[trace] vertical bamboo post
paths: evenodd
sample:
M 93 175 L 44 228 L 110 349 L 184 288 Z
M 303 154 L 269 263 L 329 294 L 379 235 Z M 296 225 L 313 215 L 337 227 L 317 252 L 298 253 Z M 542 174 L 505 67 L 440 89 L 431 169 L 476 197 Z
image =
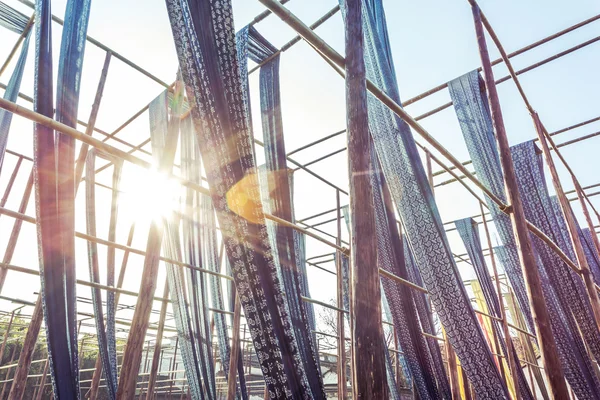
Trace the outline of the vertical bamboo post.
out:
M 345 336 L 345 322 L 344 320 L 345 316 L 343 311 L 338 311 L 337 316 L 337 331 L 338 337 L 337 356 L 337 362 L 338 395 L 342 399 L 347 399 L 346 367 Z M 344 274 L 343 270 L 342 255 L 340 251 L 336 251 L 337 286 L 337 306 L 340 310 L 344 308 L 343 297 L 344 284 L 343 279 Z M 336 190 L 337 220 L 337 233 L 336 244 L 341 247 L 341 213 L 340 194 L 339 190 Z
M 500 281 L 498 275 L 497 266 L 495 260 L 493 248 L 484 210 L 483 204 L 480 203 L 480 209 L 486 238 L 489 251 L 490 251 L 490 258 L 494 275 L 496 287 L 499 303 L 500 315 L 505 341 L 507 352 L 506 356 L 508 361 L 510 371 L 510 375 L 515 391 L 516 400 L 521 400 L 521 390 L 518 383 L 517 372 L 518 365 L 513 352 L 512 353 L 513 344 L 509 329 L 504 306 L 504 302 L 502 294 Z M 501 358 L 498 362 L 502 363 Z
M 42 376 L 40 380 L 40 383 L 38 388 L 37 395 L 35 398 L 37 400 L 41 400 L 44 392 L 45 382 L 46 382 L 47 374 L 49 366 L 49 359 L 46 359 Z
M 490 60 L 484 34 L 480 11 L 478 5 L 473 5 L 472 9 L 479 48 L 495 134 L 498 143 L 506 190 L 512 211 L 510 215 L 515 234 L 523 271 L 527 285 L 529 301 L 530 301 L 546 374 L 554 397 L 561 399 L 567 398 L 568 394 L 567 388 L 550 324 L 549 316 L 543 294 L 539 273 L 536 262 L 520 196 L 507 138 Z
M 10 373 L 12 370 L 12 368 L 8 368 L 6 372 L 5 379 L 6 382 L 3 383 L 2 391 L 0 394 L 0 398 L 4 398 L 4 394 L 6 390 L 10 383 Z M 12 364 L 14 360 L 16 355 L 17 345 L 15 344 L 11 353 L 9 364 Z M 15 381 L 13 377 L 12 385 L 14 385 Z
M 97 356 L 95 363 L 94 370 L 92 377 L 92 381 L 90 386 L 89 395 L 89 400 L 96 400 L 98 396 L 99 386 L 100 388 L 100 382 L 102 375 L 102 362 L 100 356 Z
M 3 357 L 8 339 L 10 334 L 12 325 L 14 319 L 15 311 L 17 310 L 13 310 L 10 317 L 6 330 L 2 344 L 0 348 L 0 363 L 3 358 Z
M 433 177 L 432 162 L 432 158 L 430 152 L 427 150 L 425 150 L 426 160 L 426 170 L 429 184 L 433 191 L 434 186 Z
M 21 400 L 26 389 L 27 379 L 32 359 L 32 357 L 38 337 L 43 318 L 43 311 L 41 295 L 39 295 L 35 305 L 30 323 L 25 336 L 22 349 L 19 358 L 18 364 L 15 371 L 14 381 L 9 394 L 9 398 L 12 400 Z
M 346 62 L 346 89 L 348 152 L 350 183 L 350 202 L 352 230 L 351 263 L 353 274 L 353 315 L 351 315 L 352 339 L 354 344 L 353 361 L 353 399 L 383 399 L 388 397 L 384 353 L 384 340 L 382 322 L 380 279 L 377 264 L 375 220 L 373 201 L 373 192 L 370 179 L 371 161 L 371 141 L 368 124 L 366 73 L 364 58 L 362 18 L 362 2 L 358 0 L 346 0 L 345 36 Z
M 6 187 L 5 191 L 1 200 L 0 201 L 0 207 L 4 207 L 7 201 L 10 194 L 16 178 L 22 164 L 23 158 L 22 156 L 19 156 L 16 164 L 12 172 Z
M 595 228 L 592 220 L 587 206 L 585 203 L 585 194 L 577 181 L 573 179 L 574 181 L 578 198 L 582 206 L 582 208 L 586 221 L 589 230 L 592 237 L 595 249 L 597 254 L 600 255 L 600 242 Z
M 11 262 L 23 222 L 21 219 L 16 219 L 11 232 L 3 258 L 3 263 L 8 264 Z M 24 214 L 27 208 L 32 191 L 34 178 L 32 169 L 21 200 L 18 211 L 19 213 Z M 8 270 L 5 268 L 0 268 L 0 292 L 1 292 L 5 281 Z
M 552 180 L 567 226 L 576 257 L 590 300 L 596 324 L 600 329 L 600 301 L 581 241 L 578 232 L 578 227 L 573 215 L 569 201 L 564 193 L 554 162 L 552 158 L 546 137 L 537 113 L 533 112 L 532 116 L 543 154 L 550 171 Z M 591 226 L 592 236 L 595 236 L 593 225 L 590 220 L 586 205 L 578 185 L 577 181 L 573 179 L 574 183 L 588 222 Z
M 171 371 L 171 378 L 169 390 L 169 399 L 171 398 L 171 394 L 175 377 L 176 377 L 176 373 L 174 372 L 176 368 L 176 364 L 178 345 L 179 337 L 177 336 L 176 338 L 173 357 L 172 362 Z
M 169 292 L 168 280 L 166 278 L 163 294 L 164 299 L 161 306 L 154 350 L 150 372 L 146 398 L 152 398 L 155 389 L 157 374 L 159 367 L 159 361 L 161 353 L 162 342 L 164 330 L 165 320 L 168 302 L 167 299 Z
M 94 129 L 106 81 L 112 55 L 111 51 L 106 51 L 105 59 L 94 101 L 86 129 L 85 134 L 91 137 Z M 75 177 L 76 193 L 80 183 L 89 147 L 86 143 L 82 143 L 76 163 L 75 170 Z
M 233 331 L 231 348 L 230 361 L 228 371 L 228 381 L 227 400 L 234 400 L 236 396 L 237 388 L 236 370 L 238 362 L 240 341 L 239 341 L 241 313 L 241 303 L 238 295 L 235 295 L 235 301 L 233 323 Z

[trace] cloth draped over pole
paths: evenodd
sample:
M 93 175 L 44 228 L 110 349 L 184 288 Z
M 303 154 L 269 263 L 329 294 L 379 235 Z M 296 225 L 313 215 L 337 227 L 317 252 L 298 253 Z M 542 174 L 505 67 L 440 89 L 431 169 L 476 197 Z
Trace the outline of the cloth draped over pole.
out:
M 439 317 L 468 377 L 472 383 L 479 398 L 508 398 L 508 391 L 497 369 L 478 322 L 459 274 L 447 239 L 445 235 L 441 219 L 411 131 L 407 124 L 373 96 L 369 94 L 369 126 L 379 161 L 391 194 L 406 229 L 406 234 L 413 250 L 416 261 Z M 400 105 L 400 100 L 383 8 L 381 0 L 369 0 L 363 4 L 365 43 L 365 59 L 367 70 L 367 77 L 396 102 Z
M 600 280 L 600 258 L 594 244 L 589 228 L 581 229 L 578 224 L 577 229 L 583 247 L 586 258 L 596 285 Z M 563 250 L 572 261 L 576 262 L 576 257 L 561 207 L 557 196 L 551 196 L 550 199 L 556 220 L 558 224 L 561 237 L 565 246 Z
M 382 278 L 382 284 L 390 309 L 401 347 L 408 362 L 412 377 L 420 399 L 450 399 L 451 395 L 448 380 L 444 379 L 440 382 L 436 382 L 436 375 L 428 345 L 421 331 L 418 312 L 410 288 L 389 279 Z M 403 243 L 396 223 L 392 200 L 380 170 L 377 164 L 376 156 L 372 150 L 373 170 L 370 175 L 373 188 L 373 198 L 376 218 L 378 262 L 380 268 L 404 279 L 409 279 L 404 254 Z
M 503 294 L 496 294 L 495 288 L 486 265 L 478 231 L 476 229 L 475 221 L 471 218 L 464 219 L 455 221 L 456 228 L 465 246 L 468 255 L 474 268 L 488 309 L 491 314 L 497 318 L 501 318 L 500 306 L 502 306 L 498 300 L 498 296 Z M 519 387 L 519 391 L 520 397 L 527 400 L 534 398 L 529 387 L 527 379 L 519 363 L 516 371 L 511 371 L 511 373 L 516 373 Z M 518 360 L 518 355 L 511 341 L 505 338 L 506 341 L 499 340 L 500 348 L 507 359 L 508 357 L 507 351 L 511 351 L 515 360 Z M 491 325 L 493 330 L 493 334 L 498 338 L 502 338 L 502 329 L 499 320 L 492 320 Z M 509 345 L 507 349 L 507 342 Z
M 25 39 L 22 44 L 21 52 L 6 88 L 3 98 L 12 102 L 16 102 L 20 88 L 23 74 L 26 63 L 31 33 L 31 29 L 26 35 Z M 0 112 L 0 173 L 1 173 L 8 140 L 9 133 L 13 114 L 7 110 L 1 109 Z M 3 3 L 0 2 L 0 21 L 3 21 L 4 12 Z M 21 29 L 21 24 L 19 23 L 17 28 Z M 26 18 L 25 24 L 27 24 L 27 20 Z M 26 29 L 24 25 L 22 29 Z
M 167 263 L 167 276 L 182 357 L 193 399 L 216 399 L 215 381 L 211 349 L 207 352 L 210 335 L 208 327 L 208 310 L 206 284 L 199 272 L 188 269 L 188 284 L 186 288 L 185 272 L 181 266 Z M 173 96 L 169 98 L 167 90 L 160 94 L 149 106 L 150 132 L 153 156 L 161 171 L 172 169 L 180 131 L 182 136 L 193 135 L 191 120 L 188 118 L 181 120 L 183 96 L 183 89 L 179 81 Z M 199 267 L 203 265 L 200 244 L 200 193 L 186 191 L 186 217 L 180 219 L 174 212 L 164 219 L 165 236 L 163 242 L 163 248 L 168 257 L 180 260 L 185 256 L 186 263 Z M 192 165 L 185 153 L 182 165 L 183 174 L 192 179 L 200 176 L 200 164 Z M 179 233 L 179 224 L 183 223 L 183 250 Z
M 594 357 L 598 359 L 600 333 L 595 323 L 589 300 L 582 280 L 544 243 L 538 238 L 532 236 L 535 248 L 539 256 L 539 266 L 544 268 L 550 285 L 553 289 L 558 303 L 562 309 L 563 319 L 562 323 L 570 334 L 572 342 L 571 352 L 577 357 L 581 375 L 578 379 L 586 379 L 590 389 L 599 395 L 600 385 L 591 360 L 586 349 L 585 341 Z M 525 215 L 532 223 L 538 227 L 566 252 L 567 247 L 554 211 L 546 185 L 544 174 L 542 157 L 533 141 L 528 141 L 511 147 L 511 155 L 514 163 L 519 189 L 522 195 Z
M 248 99 L 247 66 L 247 47 L 241 43 L 236 44 L 230 0 L 167 0 L 167 7 L 181 69 L 192 108 L 191 113 L 214 205 L 222 232 L 238 295 L 246 317 L 270 397 L 274 399 L 285 398 L 313 398 L 300 354 L 270 246 L 260 196 L 252 139 Z
M 55 398 L 74 399 L 80 396 L 79 385 L 76 315 L 76 287 L 74 245 L 74 183 L 75 141 L 70 136 L 60 133 L 56 135 L 52 129 L 35 123 L 34 128 L 34 167 L 40 271 L 42 294 L 52 381 Z M 59 63 L 56 105 L 56 120 L 72 127 L 76 127 L 80 84 L 90 6 L 90 0 L 79 1 L 69 0 L 66 8 Z M 50 118 L 54 116 L 53 92 L 51 16 L 50 1 L 38 0 L 35 7 L 36 55 L 34 106 L 35 111 Z
M 494 135 L 487 97 L 482 93 L 483 87 L 479 73 L 476 69 L 449 82 L 448 87 L 468 151 L 479 180 L 500 199 L 506 202 L 499 155 Z M 485 198 L 497 230 L 503 244 L 502 257 L 503 265 L 526 321 L 529 332 L 535 332 L 533 321 L 513 232 L 509 216 L 503 213 L 493 201 L 486 196 Z
M 28 23 L 29 18 L 27 16 L 3 2 L 0 1 L 0 25 L 20 35 L 25 29 Z
M 115 313 L 116 309 L 115 300 L 115 293 L 111 291 L 106 291 L 106 325 L 104 321 L 104 314 L 102 306 L 102 296 L 100 288 L 92 288 L 92 299 L 99 351 L 102 363 L 107 389 L 110 399 L 116 399 L 117 383 L 117 355 L 116 350 Z M 99 156 L 112 162 L 114 166 L 112 179 L 113 186 L 110 219 L 108 240 L 116 243 L 116 229 L 118 210 L 119 184 L 121 179 L 123 161 L 115 157 L 107 156 L 93 149 L 88 154 L 86 162 L 86 227 L 87 234 L 93 237 L 97 237 L 96 224 L 95 175 L 95 159 Z M 88 240 L 88 256 L 90 275 L 90 280 L 95 283 L 100 283 L 100 278 L 97 243 Z M 107 247 L 107 274 L 106 285 L 115 286 L 115 252 L 113 247 Z
M 504 193 L 503 178 L 499 153 L 496 143 L 487 99 L 482 89 L 480 74 L 475 70 L 464 75 L 448 83 L 450 93 L 466 144 L 478 177 L 500 199 L 507 200 Z M 545 298 L 562 365 L 567 379 L 577 396 L 583 398 L 594 398 L 595 388 L 584 359 L 574 341 L 573 336 L 577 335 L 580 341 L 579 332 L 572 332 L 567 325 L 567 317 L 558 303 L 556 294 L 544 269 L 540 267 L 542 261 L 537 257 Z M 535 331 L 511 222 L 509 217 L 500 211 L 497 206 L 488 199 L 488 205 L 495 225 L 503 244 L 496 248 L 498 257 L 505 270 L 530 331 Z
M 266 172 L 260 176 L 261 186 L 267 190 L 263 207 L 266 212 L 288 221 L 295 221 L 290 173 L 287 163 L 284 139 L 279 76 L 280 55 L 276 54 L 277 49 L 272 45 L 250 25 L 236 34 L 238 42 L 246 43 L 249 58 L 261 65 L 259 82 L 260 86 L 260 101 Z M 287 303 L 298 348 L 304 367 L 313 398 L 322 400 L 326 397 L 319 365 L 319 358 L 316 346 L 316 339 L 313 333 L 315 326 L 311 326 L 309 314 L 313 316 L 312 304 L 302 302 L 302 296 L 308 285 L 302 286 L 307 279 L 305 267 L 298 264 L 301 249 L 297 248 L 298 236 L 292 228 L 268 221 L 267 228 L 276 266 L 279 270 L 279 276 L 285 290 Z

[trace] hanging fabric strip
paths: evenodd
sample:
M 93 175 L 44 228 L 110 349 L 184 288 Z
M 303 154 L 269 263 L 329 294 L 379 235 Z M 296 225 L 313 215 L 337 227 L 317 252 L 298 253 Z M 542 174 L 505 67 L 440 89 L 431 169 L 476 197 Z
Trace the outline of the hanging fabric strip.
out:
M 449 384 L 446 388 L 448 392 L 441 392 L 437 383 L 427 343 L 421 332 L 421 327 L 416 323 L 419 319 L 410 288 L 386 278 L 381 278 L 384 292 L 390 306 L 391 313 L 401 346 L 408 363 L 420 399 L 436 399 L 440 398 L 451 399 Z M 371 175 L 377 234 L 377 254 L 379 267 L 391 273 L 404 279 L 409 279 L 405 263 L 402 239 L 399 235 L 390 195 L 385 184 L 380 170 L 377 166 L 376 155 L 372 151 L 372 162 L 375 167 Z
M 287 163 L 283 130 L 279 77 L 280 56 L 276 55 L 277 49 L 261 36 L 255 28 L 250 27 L 241 30 L 237 35 L 247 35 L 248 55 L 255 62 L 260 64 L 260 100 L 266 167 L 265 177 L 267 190 L 267 201 L 264 205 L 265 211 L 285 220 L 294 222 L 295 218 L 293 209 L 292 186 L 289 178 L 290 174 Z M 292 228 L 270 222 L 272 229 L 269 236 L 274 255 L 274 259 L 280 271 L 281 280 L 285 289 L 287 303 L 298 348 L 314 399 L 322 399 L 326 398 L 319 365 L 318 354 L 309 323 L 309 318 L 302 300 L 302 275 L 301 268 L 297 263 L 299 249 L 295 246 L 295 234 Z
M 456 228 L 465 246 L 467 253 L 475 271 L 488 309 L 491 315 L 501 319 L 500 303 L 484 259 L 479 233 L 476 229 L 475 221 L 471 218 L 464 219 L 455 221 Z M 498 339 L 506 361 L 507 357 L 507 350 L 511 351 L 515 360 L 518 360 L 518 355 L 511 341 L 508 349 L 507 349 L 506 342 L 502 340 L 502 329 L 499 320 L 492 320 L 492 326 L 493 333 Z M 524 399 L 533 399 L 533 394 L 531 393 L 527 379 L 519 363 L 517 363 L 517 371 L 513 371 L 517 376 L 519 387 L 520 397 Z
M 55 398 L 65 399 L 80 398 L 76 316 L 76 287 L 74 247 L 74 139 L 59 132 L 55 139 L 53 130 L 36 124 L 34 128 L 35 141 L 34 160 L 38 217 L 38 240 L 44 312 L 47 330 L 47 339 Z M 76 127 L 80 83 L 89 14 L 90 1 L 68 0 L 66 9 L 59 64 L 56 105 L 56 120 L 72 127 Z M 36 66 L 34 104 L 35 111 L 51 118 L 54 114 L 53 104 L 51 18 L 50 1 L 38 0 L 35 7 L 36 23 Z
M 478 177 L 497 197 L 505 201 L 502 172 L 487 100 L 482 91 L 481 80 L 478 71 L 473 71 L 448 83 L 450 93 L 466 144 Z M 578 397 L 593 396 L 594 391 L 589 372 L 572 337 L 573 333 L 567 325 L 567 317 L 558 303 L 556 295 L 544 268 L 539 267 L 542 261 L 537 261 L 546 302 L 563 369 L 568 380 Z M 503 265 L 530 331 L 535 332 L 531 314 L 510 218 L 501 212 L 495 204 L 488 199 L 488 205 L 503 245 L 496 248 L 498 257 Z
M 597 285 L 600 280 L 600 259 L 596 250 L 590 232 L 588 228 L 582 229 L 577 224 L 578 234 L 580 239 L 593 277 Z M 576 258 L 570 236 L 560 204 L 556 196 L 551 196 L 550 200 L 552 204 L 552 208 L 554 213 L 565 248 L 562 249 L 572 261 L 576 262 Z
M 21 52 L 5 91 L 3 98 L 12 102 L 16 102 L 18 95 L 26 62 L 31 32 L 30 30 L 26 36 L 25 40 L 23 42 Z M 4 157 L 6 150 L 8 139 L 13 113 L 3 109 L 0 109 L 0 174 L 1 174 Z
M 544 269 L 553 288 L 560 306 L 564 312 L 566 325 L 575 346 L 570 352 L 577 353 L 579 366 L 582 371 L 580 378 L 587 378 L 590 389 L 600 396 L 600 382 L 596 376 L 592 362 L 588 355 L 584 339 L 595 358 L 600 360 L 600 333 L 596 325 L 584 284 L 580 278 L 566 265 L 551 248 L 538 238 L 532 235 L 533 243 L 541 261 L 541 265 Z M 511 154 L 523 203 L 526 218 L 539 228 L 549 237 L 563 249 L 567 248 L 552 206 L 546 185 L 544 174 L 542 157 L 533 141 L 528 141 L 511 147 Z
M 485 95 L 480 76 L 478 71 L 474 70 L 448 83 L 449 91 L 468 151 L 479 180 L 496 196 L 506 203 L 500 160 L 494 135 L 487 97 Z M 517 249 L 515 243 L 510 217 L 502 212 L 495 203 L 486 196 L 486 201 L 496 228 L 504 245 L 504 260 L 503 265 L 524 315 L 530 332 L 535 332 L 525 285 Z
M 190 315 L 190 307 L 185 282 L 185 274 L 181 266 L 167 263 L 167 276 L 182 357 L 190 386 L 190 391 L 194 399 L 204 399 L 204 389 L 201 382 L 204 377 L 209 399 L 215 398 L 208 390 L 210 379 L 203 366 L 204 362 L 212 363 L 212 359 L 200 358 L 201 340 L 198 328 L 200 315 L 194 313 Z M 171 116 L 169 120 L 168 92 L 164 91 L 149 105 L 150 134 L 154 161 L 161 171 L 168 171 L 172 169 L 180 129 L 186 122 L 180 122 L 181 103 L 183 98 L 180 85 L 176 85 L 175 94 L 171 99 Z M 163 248 L 167 257 L 179 260 L 183 259 L 179 234 L 179 217 L 174 214 L 165 218 L 165 233 L 163 241 Z M 200 193 L 194 192 L 186 198 L 186 211 L 183 223 L 194 219 L 195 214 L 199 214 L 200 210 L 197 200 Z M 185 248 L 186 262 L 193 265 L 198 265 L 195 250 Z M 191 285 L 190 290 L 193 298 L 196 287 Z M 186 226 L 183 230 L 185 236 L 190 235 L 184 231 L 194 227 Z M 187 124 L 191 129 L 191 124 L 188 120 Z
M 0 25 L 20 35 L 25 29 L 28 23 L 29 18 L 25 15 L 8 5 L 0 1 Z
M 246 52 L 247 46 L 239 42 L 241 53 L 237 53 L 230 0 L 167 0 L 167 7 L 184 80 L 192 108 L 192 116 L 213 201 L 224 239 L 238 294 L 243 307 L 270 397 L 274 399 L 285 398 L 311 398 L 311 392 L 296 342 L 269 244 L 259 192 L 249 115 Z
M 507 389 L 498 371 L 472 308 L 452 255 L 448 240 L 411 131 L 407 124 L 373 96 L 369 95 L 369 125 L 382 170 L 399 214 L 406 228 L 406 233 L 413 249 L 415 257 L 440 319 L 446 330 L 447 336 L 454 348 L 479 398 L 508 399 Z M 384 12 L 381 0 L 369 0 L 364 3 L 365 60 L 368 78 L 400 105 L 400 99 L 391 52 Z M 339 0 L 344 11 L 343 0 Z
M 115 323 L 115 309 L 114 292 L 107 290 L 107 316 L 105 325 L 102 304 L 102 296 L 100 288 L 92 288 L 92 297 L 98 344 L 108 395 L 111 400 L 116 399 L 117 383 L 117 365 Z M 95 178 L 95 162 L 97 155 L 112 162 L 114 166 L 113 177 L 113 199 L 111 208 L 109 234 L 109 241 L 115 242 L 118 196 L 123 161 L 119 158 L 108 156 L 93 149 L 88 152 L 86 163 L 86 234 L 97 237 L 96 224 Z M 88 258 L 91 283 L 100 283 L 100 277 L 97 242 L 88 241 Z M 108 247 L 107 262 L 107 277 L 106 284 L 114 287 L 115 258 L 114 247 Z

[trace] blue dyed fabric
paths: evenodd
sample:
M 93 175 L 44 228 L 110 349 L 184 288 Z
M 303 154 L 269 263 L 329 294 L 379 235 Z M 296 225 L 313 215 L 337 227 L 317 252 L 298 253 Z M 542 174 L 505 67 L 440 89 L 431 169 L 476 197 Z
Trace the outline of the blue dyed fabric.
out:
M 27 25 L 29 18 L 25 15 L 6 4 L 0 1 L 0 25 L 20 35 L 25 29 Z
M 297 343 L 270 246 L 260 197 L 249 112 L 247 72 L 247 45 L 236 40 L 230 0 L 167 0 L 167 6 L 176 48 L 188 97 L 192 105 L 191 114 L 208 182 L 236 287 L 250 330 L 269 396 L 274 399 L 287 398 L 313 398 Z
M 3 98 L 12 102 L 16 102 L 19 92 L 23 74 L 26 63 L 31 33 L 29 30 L 22 45 L 21 52 L 9 81 L 5 90 Z M 13 113 L 3 109 L 0 109 L 0 175 L 1 173 L 2 167 L 6 150 Z
M 566 265 L 554 251 L 540 239 L 531 235 L 537 253 L 541 262 L 539 266 L 544 269 L 549 281 L 549 286 L 553 288 L 559 306 L 563 314 L 563 321 L 555 321 L 552 325 L 560 350 L 558 325 L 563 326 L 571 342 L 569 350 L 563 348 L 564 355 L 570 358 L 573 365 L 569 370 L 574 370 L 577 365 L 576 375 L 572 372 L 566 376 L 568 381 L 578 379 L 577 387 L 572 383 L 573 389 L 579 397 L 593 393 L 600 396 L 600 382 L 594 371 L 592 361 L 588 355 L 584 341 L 597 359 L 600 355 L 600 333 L 596 325 L 583 281 Z M 545 181 L 542 156 L 532 140 L 511 147 L 511 153 L 526 218 L 540 229 L 565 251 L 567 246 L 555 215 Z
M 500 159 L 494 134 L 488 102 L 483 89 L 483 85 L 477 69 L 447 83 L 449 91 L 468 151 L 478 178 L 492 193 L 506 204 L 507 200 L 504 191 L 504 185 Z M 503 213 L 493 201 L 486 196 L 486 201 L 496 228 L 503 244 L 503 265 L 525 319 L 530 332 L 535 332 L 533 321 L 513 232 L 509 216 Z
M 498 295 L 495 290 L 495 286 L 489 274 L 484 258 L 479 235 L 475 221 L 471 218 L 464 219 L 455 221 L 456 228 L 464 244 L 471 262 L 474 268 L 490 313 L 497 318 L 501 318 L 501 305 L 499 301 Z M 492 324 L 494 335 L 498 338 L 502 352 L 507 358 L 509 350 L 516 361 L 519 358 L 511 340 L 507 347 L 508 338 L 502 339 L 502 329 L 499 321 L 493 319 Z M 521 398 L 533 400 L 534 398 L 520 363 L 517 363 L 517 371 L 511 371 L 516 373 Z
M 237 41 L 247 44 L 247 52 L 250 59 L 260 64 L 260 102 L 266 171 L 261 180 L 267 191 L 266 201 L 263 202 L 264 211 L 288 221 L 295 221 L 290 174 L 287 163 L 283 129 L 279 75 L 280 56 L 276 55 L 277 49 L 272 45 L 251 26 L 241 30 L 237 35 Z M 283 286 L 286 294 L 285 298 L 300 356 L 302 360 L 313 398 L 322 400 L 326 397 L 319 365 L 319 359 L 314 335 L 311 331 L 308 308 L 312 308 L 312 304 L 304 304 L 302 299 L 303 285 L 307 278 L 304 266 L 304 274 L 298 260 L 300 250 L 296 245 L 297 239 L 293 229 L 270 221 L 267 224 L 270 243 Z
M 499 399 L 508 398 L 508 391 L 496 366 L 472 307 L 456 266 L 431 189 L 428 182 L 414 139 L 408 125 L 371 94 L 368 99 L 369 127 L 383 173 L 400 216 L 406 228 L 406 233 L 427 288 L 440 319 L 446 329 L 447 337 L 455 350 L 467 375 L 480 399 Z M 381 89 L 397 103 L 401 104 L 393 63 L 382 0 L 368 0 L 363 3 L 363 21 L 365 37 L 365 60 L 368 79 Z M 340 2 L 344 13 L 344 0 Z
M 75 399 L 80 397 L 77 340 L 76 286 L 74 236 L 74 194 L 75 140 L 67 135 L 55 132 L 51 129 L 35 123 L 34 128 L 34 174 L 36 185 L 36 203 L 41 286 L 51 375 L 55 399 Z M 56 113 L 53 102 L 53 86 L 51 10 L 49 0 L 37 0 L 35 7 L 36 53 L 34 111 L 72 127 L 76 127 L 80 84 L 90 7 L 90 0 L 68 0 L 61 42 L 56 99 Z

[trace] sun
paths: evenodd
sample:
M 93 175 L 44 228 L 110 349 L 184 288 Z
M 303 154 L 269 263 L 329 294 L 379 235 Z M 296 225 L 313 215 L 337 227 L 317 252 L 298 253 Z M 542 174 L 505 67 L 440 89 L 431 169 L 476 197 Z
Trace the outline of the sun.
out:
M 123 170 L 120 187 L 124 189 L 121 193 L 120 198 L 120 212 L 124 217 L 136 222 L 147 222 L 156 221 L 163 218 L 169 218 L 173 212 L 180 210 L 180 199 L 181 189 L 180 185 L 165 174 L 161 173 L 154 168 L 149 170 L 133 165 L 129 165 Z

